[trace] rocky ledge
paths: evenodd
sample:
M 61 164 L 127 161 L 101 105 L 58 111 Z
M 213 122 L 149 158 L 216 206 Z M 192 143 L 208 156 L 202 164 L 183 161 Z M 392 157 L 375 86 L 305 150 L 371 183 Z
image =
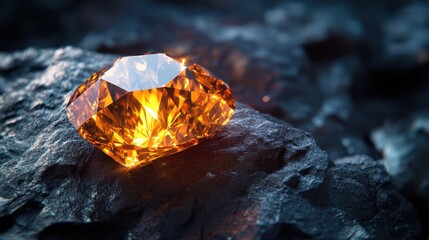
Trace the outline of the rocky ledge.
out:
M 344 239 L 416 239 L 419 235 L 420 229 L 416 214 L 410 203 L 405 200 L 392 183 L 383 166 L 366 156 L 351 156 L 333 161 L 318 147 L 310 134 L 240 104 L 230 123 L 213 138 L 180 153 L 158 160 L 146 167 L 126 170 L 82 139 L 68 121 L 64 110 L 67 99 L 75 88 L 92 73 L 113 60 L 113 56 L 93 53 L 74 48 L 64 48 L 56 50 L 41 50 L 33 49 L 7 54 L 0 54 L 0 147 L 0 238 L 79 239 L 176 239 L 218 238 L 223 239 L 287 239 L 291 238 Z

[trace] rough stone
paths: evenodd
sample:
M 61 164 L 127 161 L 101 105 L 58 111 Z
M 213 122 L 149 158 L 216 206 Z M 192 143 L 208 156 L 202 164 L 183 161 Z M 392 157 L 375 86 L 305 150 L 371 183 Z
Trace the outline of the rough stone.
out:
M 92 73 L 112 61 L 114 57 L 68 47 L 55 50 L 30 49 L 9 54 L 0 54 L 0 75 L 5 83 L 0 98 L 0 141 L 0 224 L 1 238 L 80 239 L 111 239 L 126 238 L 131 239 L 260 238 L 264 239 L 305 238 L 330 239 L 334 238 L 377 239 L 416 239 L 419 235 L 420 227 L 414 210 L 393 185 L 383 166 L 367 157 L 353 156 L 333 161 L 318 147 L 309 133 L 292 127 L 288 124 L 239 104 L 236 113 L 229 124 L 213 138 L 183 152 L 161 159 L 146 167 L 132 170 L 125 169 L 83 140 L 67 120 L 65 105 L 73 90 Z
M 371 138 L 378 150 L 383 153 L 381 161 L 385 166 L 387 171 L 392 177 L 395 183 L 406 197 L 413 202 L 425 226 L 429 225 L 429 208 L 427 204 L 429 201 L 429 163 L 426 158 L 429 154 L 429 112 L 422 111 L 400 119 L 396 121 L 387 122 L 384 126 L 373 131 Z M 423 229 L 427 232 L 429 229 Z

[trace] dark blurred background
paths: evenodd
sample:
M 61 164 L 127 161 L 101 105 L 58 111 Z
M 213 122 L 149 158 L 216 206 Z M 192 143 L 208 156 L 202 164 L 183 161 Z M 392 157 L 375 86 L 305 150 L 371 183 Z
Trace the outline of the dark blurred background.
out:
M 30 47 L 43 48 L 54 48 L 69 45 L 103 53 L 126 55 L 154 52 L 165 52 L 173 56 L 184 56 L 203 65 L 230 84 L 237 100 L 313 133 L 319 146 L 328 152 L 333 160 L 353 154 L 367 154 L 384 164 L 400 190 L 416 206 L 425 230 L 429 225 L 429 1 L 379 0 L 371 1 L 343 0 L 316 1 L 196 0 L 174 1 L 100 0 L 94 1 L 17 0 L 0 2 L 0 51 L 14 51 Z

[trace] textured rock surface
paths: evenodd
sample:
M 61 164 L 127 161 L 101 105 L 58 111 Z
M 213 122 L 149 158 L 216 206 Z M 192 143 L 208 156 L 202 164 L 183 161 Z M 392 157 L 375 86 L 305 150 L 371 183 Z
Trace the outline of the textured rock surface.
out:
M 381 128 L 373 131 L 372 138 L 376 146 L 383 154 L 383 162 L 387 171 L 392 177 L 396 184 L 407 198 L 412 200 L 422 218 L 424 226 L 428 226 L 429 222 L 429 207 L 427 204 L 429 201 L 429 162 L 427 158 L 429 155 L 429 112 L 419 112 L 393 122 L 387 123 Z
M 64 110 L 67 99 L 76 86 L 92 73 L 111 61 L 113 57 L 71 48 L 54 50 L 30 50 L 0 55 L 0 79 L 3 83 L 0 98 L 0 182 L 0 229 L 2 238 L 16 238 L 67 239 L 100 237 L 104 239 L 115 239 L 123 237 L 147 239 L 257 237 L 268 239 L 292 237 L 301 238 L 373 238 L 380 239 L 403 238 L 410 239 L 417 238 L 420 228 L 416 215 L 411 205 L 399 194 L 381 165 L 367 157 L 355 156 L 332 161 L 317 146 L 309 133 L 291 127 L 285 123 L 252 110 L 241 104 L 229 125 L 213 138 L 183 152 L 157 161 L 145 168 L 129 170 L 123 168 L 80 138 L 68 121 Z

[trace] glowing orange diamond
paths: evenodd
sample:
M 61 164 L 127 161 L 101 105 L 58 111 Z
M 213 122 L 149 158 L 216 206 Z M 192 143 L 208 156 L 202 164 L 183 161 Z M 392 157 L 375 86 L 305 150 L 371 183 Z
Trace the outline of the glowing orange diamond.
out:
M 186 149 L 213 135 L 230 120 L 235 110 L 235 103 L 230 90 L 226 84 L 212 75 L 207 70 L 196 64 L 185 66 L 184 61 L 180 62 L 163 54 L 144 55 L 118 58 L 113 64 L 94 74 L 84 83 L 78 87 L 70 99 L 66 109 L 70 121 L 82 137 L 100 149 L 119 163 L 126 166 L 144 165 L 159 157 L 166 156 Z

